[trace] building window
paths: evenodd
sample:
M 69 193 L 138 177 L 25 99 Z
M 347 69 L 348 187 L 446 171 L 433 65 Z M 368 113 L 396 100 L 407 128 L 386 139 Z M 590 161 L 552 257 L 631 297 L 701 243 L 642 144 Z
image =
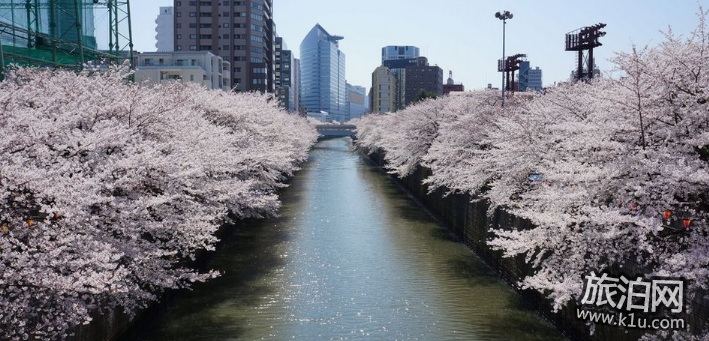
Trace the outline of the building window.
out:
M 180 34 L 178 34 L 176 35 L 177 39 L 182 39 L 182 35 Z
M 259 36 L 256 36 L 252 35 L 251 38 L 252 41 L 261 43 L 263 42 L 263 38 Z
M 252 79 L 252 84 L 265 84 L 265 80 L 263 79 Z
M 189 48 L 191 50 L 197 50 L 197 49 L 196 45 L 190 45 Z
M 190 76 L 190 81 L 194 81 L 194 76 L 192 73 Z
M 262 32 L 263 32 L 263 27 L 259 25 L 253 24 L 251 24 L 251 28 L 253 31 Z
M 255 9 L 262 10 L 263 10 L 263 6 L 260 4 L 254 2 L 254 3 L 251 4 L 251 7 Z
M 195 23 L 189 23 L 189 28 L 197 28 L 197 24 Z
M 189 15 L 189 17 L 196 17 L 196 12 L 190 12 Z
M 189 39 L 197 39 L 197 35 L 195 34 L 190 34 L 189 37 Z
M 177 28 L 182 28 L 182 27 L 181 23 L 178 23 L 176 24 Z
M 222 39 L 230 39 L 230 34 L 223 34 L 222 37 Z
M 229 50 L 229 45 L 223 45 L 222 49 L 225 50 Z
M 181 4 L 182 6 L 181 1 L 176 1 L 176 6 L 181 6 Z
M 199 15 L 201 17 L 212 17 L 212 13 L 210 12 L 200 12 Z
M 226 1 L 222 1 L 222 5 L 225 6 L 229 6 L 230 4 L 228 0 L 224 0 Z
M 196 1 L 189 1 L 189 6 L 196 6 Z
M 251 52 L 253 53 L 257 53 L 262 54 L 264 53 L 264 49 L 260 47 L 256 46 L 252 46 L 251 48 Z
M 224 23 L 223 26 L 225 28 L 229 28 L 230 26 L 230 24 L 228 23 Z
M 210 6 L 212 5 L 212 1 L 200 1 L 200 6 Z
M 200 34 L 200 39 L 212 39 L 212 35 L 210 34 Z
M 182 51 L 182 46 L 181 45 L 177 45 L 176 48 L 176 50 L 180 51 L 181 49 Z
M 266 68 L 253 68 L 253 73 L 255 73 L 260 74 L 258 73 L 265 74 L 266 72 Z
M 255 20 L 259 21 L 263 21 L 263 16 L 259 14 L 255 13 L 252 13 L 251 16 L 252 19 Z
M 177 11 L 179 12 L 176 12 L 176 17 L 181 17 L 181 12 Z
M 211 50 L 211 45 L 200 45 L 200 50 L 203 51 L 207 51 Z
M 210 23 L 203 23 L 198 26 L 201 28 L 212 28 L 212 24 Z
M 223 12 L 222 16 L 225 17 L 229 17 L 229 12 Z
M 250 59 L 251 63 L 262 63 L 264 59 L 256 57 L 253 57 Z

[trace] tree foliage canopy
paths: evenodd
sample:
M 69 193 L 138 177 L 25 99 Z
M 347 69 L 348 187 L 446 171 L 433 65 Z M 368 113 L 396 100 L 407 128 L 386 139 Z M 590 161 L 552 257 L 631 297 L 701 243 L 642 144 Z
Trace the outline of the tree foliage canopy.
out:
M 275 190 L 283 186 L 283 180 L 295 171 L 316 138 L 316 130 L 303 119 L 281 111 L 269 96 L 254 93 L 242 94 L 209 91 L 196 85 L 174 83 L 150 88 L 126 82 L 123 69 L 80 73 L 22 68 L 10 73 L 0 85 L 0 276 L 0 338 L 4 340 L 63 339 L 73 326 L 89 323 L 92 315 L 119 307 L 131 314 L 166 289 L 183 288 L 218 275 L 212 271 L 200 272 L 185 265 L 200 250 L 212 250 L 217 240 L 214 234 L 218 227 L 235 219 L 276 214 L 279 204 Z
M 582 294 L 584 275 L 618 266 L 629 266 L 646 270 L 648 275 L 682 277 L 688 280 L 689 298 L 709 288 L 709 165 L 707 161 L 709 137 L 709 35 L 706 24 L 706 11 L 699 9 L 699 26 L 686 38 L 667 32 L 665 40 L 657 46 L 617 53 L 613 61 L 624 76 L 619 79 L 598 79 L 588 83 L 567 84 L 551 88 L 539 95 L 517 94 L 501 109 L 494 93 L 481 91 L 421 103 L 392 115 L 371 115 L 358 122 L 358 145 L 365 150 L 384 149 L 389 171 L 403 177 L 419 165 L 431 168 L 433 174 L 424 181 L 433 188 L 444 188 L 448 192 L 468 193 L 478 200 L 488 200 L 493 208 L 501 207 L 518 216 L 530 220 L 535 227 L 527 230 L 505 230 L 493 227 L 496 236 L 488 244 L 509 256 L 522 255 L 538 270 L 520 281 L 522 286 L 547 294 L 557 310 Z M 692 221 L 690 230 L 667 236 L 668 228 L 663 228 L 663 214 L 667 209 L 675 217 Z

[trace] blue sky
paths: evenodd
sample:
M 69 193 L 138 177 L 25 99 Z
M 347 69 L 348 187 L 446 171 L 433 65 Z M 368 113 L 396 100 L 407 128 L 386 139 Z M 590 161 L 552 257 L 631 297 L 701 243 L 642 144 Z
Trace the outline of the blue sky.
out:
M 298 56 L 300 42 L 315 24 L 319 23 L 331 34 L 344 36 L 339 48 L 346 54 L 348 83 L 370 87 L 371 74 L 381 61 L 381 47 L 388 45 L 413 45 L 419 47 L 431 65 L 439 65 L 444 71 L 444 79 L 451 69 L 456 83 L 462 82 L 468 89 L 484 88 L 489 82 L 498 87 L 501 81 L 500 74 L 496 72 L 496 62 L 502 55 L 502 22 L 494 17 L 494 13 L 503 9 L 511 11 L 515 17 L 507 22 L 506 54 L 525 53 L 533 66 L 539 66 L 543 71 L 543 83 L 547 85 L 566 80 L 574 67 L 575 53 L 564 51 L 564 34 L 577 28 L 602 22 L 608 25 L 605 29 L 607 35 L 600 40 L 604 45 L 594 50 L 597 65 L 606 73 L 614 67 L 608 60 L 617 51 L 628 51 L 634 46 L 656 45 L 664 39 L 660 31 L 672 26 L 674 32 L 687 35 L 699 24 L 696 14 L 700 5 L 709 10 L 709 0 L 597 0 L 593 1 L 547 0 L 538 1 L 518 0 L 365 0 L 353 1 L 331 0 L 274 0 L 274 16 L 278 34 L 284 38 L 289 48 Z M 172 6 L 172 0 L 140 0 L 131 2 L 135 49 L 141 51 L 154 51 L 155 21 L 160 6 Z

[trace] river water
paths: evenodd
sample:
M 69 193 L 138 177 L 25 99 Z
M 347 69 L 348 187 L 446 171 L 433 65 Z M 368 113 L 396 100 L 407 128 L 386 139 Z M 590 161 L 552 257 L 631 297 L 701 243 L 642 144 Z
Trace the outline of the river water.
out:
M 389 178 L 368 161 L 351 151 L 349 139 L 319 141 L 311 153 L 310 158 L 283 193 L 281 217 L 249 224 L 231 236 L 209 262 L 208 267 L 222 272 L 223 276 L 178 295 L 159 316 L 148 318 L 143 327 L 144 332 L 131 340 L 151 341 L 166 340 L 549 340 L 562 340 L 560 333 L 527 308 L 518 295 L 465 247 L 454 240 Z

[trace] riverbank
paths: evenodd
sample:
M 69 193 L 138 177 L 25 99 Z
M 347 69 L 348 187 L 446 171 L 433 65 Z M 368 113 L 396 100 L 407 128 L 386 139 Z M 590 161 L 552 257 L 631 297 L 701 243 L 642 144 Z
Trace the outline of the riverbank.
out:
M 502 252 L 493 250 L 486 243 L 492 236 L 489 226 L 498 226 L 508 229 L 527 229 L 532 227 L 530 222 L 516 217 L 500 209 L 496 210 L 492 216 L 487 215 L 488 205 L 485 201 L 471 202 L 469 195 L 459 194 L 444 195 L 446 189 L 438 189 L 429 194 L 428 189 L 422 180 L 431 175 L 431 171 L 418 165 L 411 175 L 403 178 L 388 176 L 441 222 L 457 239 L 468 247 L 524 298 L 539 314 L 552 323 L 569 339 L 584 341 L 600 341 L 607 340 L 630 341 L 638 340 L 642 334 L 636 330 L 600 325 L 596 325 L 595 332 L 591 335 L 588 326 L 576 316 L 576 305 L 572 303 L 557 313 L 553 313 L 550 302 L 537 292 L 532 290 L 521 290 L 517 284 L 521 278 L 535 271 L 522 256 L 511 258 L 504 258 Z M 378 150 L 368 154 L 360 150 L 361 156 L 374 162 L 382 172 L 386 173 L 383 151 Z

